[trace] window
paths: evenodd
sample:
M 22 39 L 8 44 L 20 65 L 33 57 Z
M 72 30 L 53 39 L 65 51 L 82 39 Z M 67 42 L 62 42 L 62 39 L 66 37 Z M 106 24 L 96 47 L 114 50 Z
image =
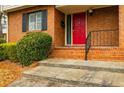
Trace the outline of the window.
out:
M 23 13 L 22 18 L 22 32 L 30 31 L 35 30 L 47 30 L 47 10 L 42 10 L 38 11 L 30 13 Z
M 2 32 L 5 33 L 7 32 L 7 16 L 5 15 L 6 16 L 2 16 L 1 22 L 2 28 Z
M 30 13 L 29 16 L 29 31 L 36 30 L 42 30 L 42 12 L 40 11 L 38 12 Z

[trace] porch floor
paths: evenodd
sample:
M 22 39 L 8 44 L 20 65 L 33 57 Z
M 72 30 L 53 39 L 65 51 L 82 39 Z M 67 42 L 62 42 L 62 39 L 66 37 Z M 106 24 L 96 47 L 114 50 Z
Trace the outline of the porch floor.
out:
M 24 77 L 16 81 L 9 85 L 10 86 L 15 86 L 19 87 L 20 86 L 36 87 L 45 86 L 49 86 L 56 87 L 54 86 L 61 87 L 78 86 L 82 87 L 91 86 L 124 86 L 124 66 L 124 62 L 111 62 L 93 61 L 92 61 L 74 60 L 70 59 L 49 59 L 41 61 L 40 60 L 40 65 L 32 70 L 26 71 L 23 73 Z

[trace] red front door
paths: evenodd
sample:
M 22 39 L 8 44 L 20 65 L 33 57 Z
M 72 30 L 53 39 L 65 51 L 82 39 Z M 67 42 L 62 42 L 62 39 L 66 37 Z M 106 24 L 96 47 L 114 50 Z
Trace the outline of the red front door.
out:
M 85 25 L 85 13 L 81 13 L 77 14 L 74 14 L 73 17 L 73 44 L 78 44 L 76 45 L 81 44 L 85 44 L 86 40 L 86 36 Z

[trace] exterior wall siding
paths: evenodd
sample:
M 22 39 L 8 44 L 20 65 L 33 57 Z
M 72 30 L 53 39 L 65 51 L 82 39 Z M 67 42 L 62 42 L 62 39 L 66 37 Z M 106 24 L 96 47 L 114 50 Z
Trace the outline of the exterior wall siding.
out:
M 92 33 L 92 45 L 113 45 L 117 46 L 119 41 L 118 40 L 119 37 L 118 32 L 119 27 L 118 25 L 119 23 L 118 6 L 111 6 L 113 7 L 108 7 L 104 8 L 96 9 L 93 10 L 93 14 L 91 15 L 87 14 L 87 28 L 88 32 L 94 31 L 98 31 L 100 32 L 96 32 Z M 107 31 L 102 31 L 101 33 L 101 30 L 105 30 Z M 115 31 L 117 32 L 113 32 L 113 30 Z
M 119 47 L 124 48 L 124 5 L 120 5 L 119 8 Z
M 49 57 L 52 58 L 62 58 L 69 59 L 67 58 L 72 59 L 84 59 L 85 55 L 85 52 L 84 48 L 79 48 L 71 47 L 73 48 L 69 47 L 71 48 L 65 47 L 63 48 L 56 48 L 54 49 Z
M 93 12 L 93 14 L 91 15 L 88 14 L 87 17 L 88 15 L 87 19 L 88 17 L 88 23 L 87 21 L 88 25 L 87 24 L 88 28 L 88 31 L 105 30 L 111 29 L 109 30 L 114 29 L 118 29 L 118 6 L 112 6 L 110 7 L 102 8 L 98 9 L 94 9 Z
M 54 19 L 55 25 L 55 30 L 54 34 L 55 38 L 55 44 L 54 42 L 55 47 L 60 46 L 64 46 L 65 42 L 65 27 L 62 27 L 61 25 L 61 21 L 65 21 L 65 14 L 56 9 L 55 10 L 55 21 Z
M 24 32 L 22 32 L 22 17 L 23 13 L 27 13 L 39 10 L 43 10 L 47 9 L 48 13 L 48 23 L 47 30 L 43 31 L 40 32 L 45 32 L 51 35 L 53 39 L 54 42 L 54 29 L 55 31 L 54 24 L 54 13 L 55 7 L 51 5 L 48 6 L 37 6 L 33 7 L 20 10 L 13 12 L 8 13 L 8 20 L 9 18 L 8 25 L 9 27 L 8 28 L 9 32 L 8 30 L 8 41 L 11 42 L 16 42 L 22 38 L 25 34 L 29 32 L 30 31 Z
M 112 47 L 105 47 L 107 48 L 103 47 L 105 48 L 91 48 L 88 54 L 88 60 L 92 60 L 103 61 L 115 61 L 119 62 L 120 61 L 124 61 L 124 48 Z M 83 48 L 55 48 L 51 55 L 48 57 L 53 58 L 62 58 L 69 59 L 67 58 L 72 59 L 80 59 L 84 60 L 85 56 L 85 49 Z
M 111 47 L 109 48 L 91 48 L 91 49 L 88 55 L 88 59 L 91 60 L 96 60 L 109 61 L 124 61 L 124 48 Z
M 88 31 L 105 30 L 111 30 L 118 29 L 119 36 L 116 32 L 115 36 L 111 37 L 112 38 L 107 37 L 105 38 L 112 40 L 114 45 L 118 45 L 119 43 L 119 46 L 101 47 L 92 47 L 89 52 L 88 55 L 88 60 L 93 60 L 110 61 L 124 61 L 124 28 L 123 24 L 124 20 L 124 6 L 121 5 L 121 6 L 118 7 L 118 6 L 104 8 L 95 10 L 93 16 L 89 16 L 88 14 Z M 52 58 L 64 58 L 83 59 L 84 61 L 85 55 L 85 49 L 83 48 L 71 48 L 67 47 L 69 48 L 58 48 L 54 49 L 54 50 L 50 56 Z M 103 32 L 102 34 L 104 35 L 107 34 Z M 96 42 L 98 43 L 96 44 L 100 43 L 102 42 Z M 98 37 L 96 36 L 94 35 L 94 37 Z M 97 41 L 92 40 L 95 42 Z M 101 41 L 103 42 L 105 41 Z
M 9 25 L 9 29 L 8 36 L 9 42 L 16 42 L 22 38 L 27 32 L 22 32 L 22 14 L 25 13 L 34 11 L 42 9 L 47 9 L 48 11 L 48 29 L 45 31 L 42 32 L 46 32 L 52 36 L 54 46 L 50 56 L 48 57 L 57 58 L 65 58 L 80 59 L 84 59 L 85 55 L 85 51 L 84 47 L 81 48 L 77 47 L 69 48 L 71 47 L 61 48 L 55 48 L 55 47 L 60 46 L 64 46 L 65 38 L 65 33 L 64 28 L 62 28 L 60 24 L 61 22 L 65 17 L 65 15 L 59 11 L 54 8 L 56 7 L 52 6 L 37 6 L 29 8 L 20 10 L 13 12 L 8 13 Z M 93 16 L 89 16 L 88 14 L 88 31 L 99 30 L 118 29 L 119 33 L 118 37 L 108 38 L 111 39 L 115 42 L 112 43 L 115 44 L 119 43 L 119 46 L 113 47 L 114 46 L 108 47 L 92 47 L 89 52 L 88 57 L 89 60 L 94 60 L 119 61 L 124 61 L 124 25 L 123 27 L 124 21 L 124 6 L 120 5 L 119 8 L 114 6 L 114 7 L 103 8 L 95 10 Z M 119 37 L 119 42 L 118 40 Z M 118 25 L 119 23 L 119 27 Z M 104 36 L 104 33 L 103 34 Z

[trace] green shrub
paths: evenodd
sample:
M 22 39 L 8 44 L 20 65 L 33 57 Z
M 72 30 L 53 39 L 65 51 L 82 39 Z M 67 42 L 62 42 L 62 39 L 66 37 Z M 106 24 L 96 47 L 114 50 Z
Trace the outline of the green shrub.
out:
M 7 54 L 6 45 L 4 44 L 0 44 L 0 61 L 3 60 L 7 59 Z
M 17 43 L 17 56 L 19 60 L 22 65 L 27 66 L 31 64 L 33 62 L 31 61 L 36 61 L 41 60 L 47 58 L 51 47 L 52 41 L 51 35 L 50 37 L 47 33 L 35 32 L 31 32 L 27 34 Z
M 16 48 L 16 44 L 14 43 L 3 43 L 5 44 L 0 44 L 0 60 L 3 60 L 8 59 L 12 61 L 17 61 Z
M 5 43 L 7 43 L 5 42 L 7 41 L 2 38 L 0 38 L 0 44 Z
M 16 51 L 17 53 L 16 48 L 16 44 L 14 43 L 10 43 L 9 45 L 8 43 L 7 53 L 8 59 L 15 62 L 18 61 L 17 55 Z

